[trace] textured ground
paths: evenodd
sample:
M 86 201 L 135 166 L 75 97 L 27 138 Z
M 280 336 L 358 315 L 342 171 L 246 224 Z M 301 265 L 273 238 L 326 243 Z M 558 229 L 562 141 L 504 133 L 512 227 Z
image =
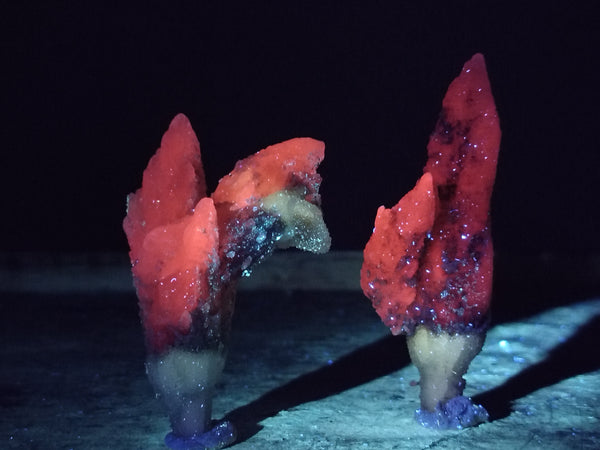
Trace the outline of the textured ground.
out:
M 542 448 L 563 449 L 600 448 L 600 357 L 596 348 L 600 338 L 600 299 L 583 301 L 567 298 L 561 302 L 553 298 L 547 306 L 523 306 L 523 311 L 500 311 L 481 354 L 475 359 L 467 375 L 467 394 L 487 407 L 493 420 L 476 428 L 446 432 L 424 429 L 412 419 L 418 404 L 417 370 L 409 362 L 404 339 L 391 337 L 360 292 L 340 284 L 338 290 L 302 290 L 290 280 L 286 290 L 261 290 L 257 284 L 240 290 L 227 368 L 214 403 L 214 417 L 227 417 L 238 425 L 240 438 L 234 449 L 435 449 Z M 64 290 L 59 293 L 25 292 L 1 292 L 0 315 L 0 449 L 160 449 L 169 426 L 161 406 L 154 396 L 144 372 L 144 348 L 133 292 Z M 507 288 L 499 292 L 496 303 L 511 290 Z

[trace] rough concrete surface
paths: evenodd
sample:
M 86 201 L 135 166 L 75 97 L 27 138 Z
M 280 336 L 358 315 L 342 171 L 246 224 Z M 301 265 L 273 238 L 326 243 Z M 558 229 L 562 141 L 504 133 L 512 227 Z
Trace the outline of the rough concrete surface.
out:
M 239 292 L 227 365 L 214 402 L 214 419 L 227 418 L 236 424 L 240 434 L 234 449 L 487 449 L 491 448 L 538 449 L 600 448 L 600 357 L 597 350 L 600 335 L 600 299 L 569 301 L 512 314 L 502 314 L 489 331 L 484 348 L 468 369 L 466 394 L 488 409 L 492 421 L 471 429 L 444 431 L 425 429 L 412 418 L 419 403 L 418 373 L 410 362 L 403 337 L 392 337 L 359 291 L 304 291 L 297 288 L 280 290 L 243 290 Z M 160 402 L 156 400 L 144 372 L 145 353 L 134 292 L 94 292 L 69 294 L 2 292 L 0 326 L 0 449 L 161 449 L 170 425 Z

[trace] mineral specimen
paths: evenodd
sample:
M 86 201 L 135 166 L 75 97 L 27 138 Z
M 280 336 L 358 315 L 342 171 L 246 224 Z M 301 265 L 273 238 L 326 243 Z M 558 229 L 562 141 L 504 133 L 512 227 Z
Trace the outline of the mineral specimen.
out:
M 379 208 L 373 233 L 364 250 L 364 261 L 361 273 L 361 287 L 384 322 L 394 334 L 407 333 L 410 353 L 421 374 L 421 408 L 418 418 L 425 424 L 442 427 L 465 426 L 479 422 L 487 415 L 483 408 L 452 399 L 461 396 L 464 388 L 463 375 L 483 344 L 491 295 L 493 259 L 489 209 L 500 143 L 500 126 L 483 56 L 477 53 L 465 64 L 461 73 L 450 85 L 443 101 L 441 113 L 428 145 L 428 159 L 423 175 L 415 187 L 392 209 Z M 455 406 L 460 403 L 459 413 Z

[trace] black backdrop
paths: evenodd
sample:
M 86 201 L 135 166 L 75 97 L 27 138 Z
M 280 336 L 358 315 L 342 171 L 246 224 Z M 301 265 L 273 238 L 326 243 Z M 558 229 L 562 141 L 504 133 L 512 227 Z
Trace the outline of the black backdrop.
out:
M 502 125 L 503 137 L 493 208 L 494 235 L 498 252 L 583 253 L 599 252 L 598 227 L 598 74 L 598 22 L 591 6 L 543 3 L 544 7 L 496 1 L 468 5 L 458 2 L 238 2 L 165 1 L 160 3 L 100 2 L 41 2 L 26 6 L 2 7 L 0 18 L 2 65 L 2 198 L 5 212 L 1 221 L 3 251 L 124 251 L 128 248 L 121 227 L 126 194 L 140 186 L 142 171 L 173 116 L 180 111 L 189 117 L 200 139 L 209 190 L 243 157 L 273 143 L 297 136 L 309 136 L 326 141 L 326 158 L 321 167 L 324 212 L 336 249 L 361 249 L 369 237 L 378 205 L 393 206 L 417 181 L 426 159 L 426 143 L 435 123 L 446 88 L 474 52 L 484 53 Z

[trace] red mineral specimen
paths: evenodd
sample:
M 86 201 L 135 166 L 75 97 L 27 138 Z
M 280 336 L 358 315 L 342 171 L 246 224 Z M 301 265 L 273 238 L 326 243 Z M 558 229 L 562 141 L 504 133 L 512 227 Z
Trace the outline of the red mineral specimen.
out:
M 484 326 L 491 293 L 493 252 L 490 228 L 489 205 L 495 177 L 500 138 L 499 122 L 483 56 L 477 53 L 465 65 L 460 75 L 451 84 L 443 101 L 442 111 L 428 145 L 428 161 L 424 169 L 425 174 L 414 189 L 410 192 L 391 210 L 379 208 L 373 235 L 365 248 L 361 279 L 362 289 L 371 300 L 381 318 L 394 334 L 402 332 L 412 333 L 416 325 L 425 323 L 429 328 L 450 331 L 466 331 Z
M 177 342 L 185 342 L 193 332 L 215 327 L 219 330 L 206 331 L 210 338 L 218 339 L 233 311 L 234 284 L 242 273 L 247 273 L 249 266 L 274 251 L 288 225 L 276 208 L 263 208 L 263 198 L 279 192 L 286 192 L 283 203 L 295 196 L 313 205 L 316 210 L 302 209 L 316 214 L 322 220 L 318 206 L 320 199 L 318 192 L 321 179 L 316 170 L 324 155 L 324 143 L 310 138 L 296 138 L 269 147 L 237 163 L 235 169 L 221 180 L 212 197 L 206 197 L 206 188 L 198 140 L 187 118 L 180 113 L 173 120 L 162 140 L 161 147 L 151 159 L 144 173 L 142 187 L 128 198 L 128 212 L 123 224 L 131 248 L 130 257 L 148 345 L 151 352 L 160 353 Z M 275 200 L 271 204 L 280 206 Z
M 144 173 L 142 187 L 128 198 L 128 212 L 123 224 L 131 248 L 130 257 L 148 345 L 152 351 L 160 352 L 173 343 L 176 336 L 188 334 L 192 323 L 191 315 L 208 296 L 209 278 L 218 265 L 218 236 L 216 211 L 212 200 L 205 197 L 205 183 L 198 140 L 188 120 L 182 113 L 173 119 L 161 142 L 161 147 L 151 159 Z

